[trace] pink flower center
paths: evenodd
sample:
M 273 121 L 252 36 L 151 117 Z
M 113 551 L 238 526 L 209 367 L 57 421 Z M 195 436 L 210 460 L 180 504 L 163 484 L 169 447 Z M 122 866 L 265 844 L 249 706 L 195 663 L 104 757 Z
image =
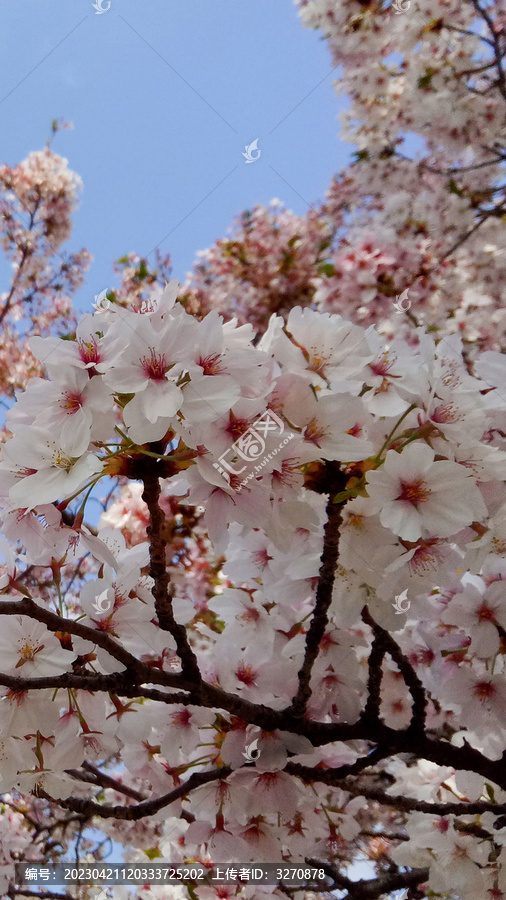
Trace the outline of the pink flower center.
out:
M 433 542 L 429 541 L 418 546 L 413 556 L 409 562 L 409 567 L 411 572 L 421 575 L 431 570 L 436 570 L 443 561 L 444 558 L 442 552 L 437 548 L 438 541 Z
M 429 666 L 433 663 L 435 659 L 435 655 L 434 651 L 429 648 L 423 648 L 414 654 L 414 660 L 409 659 L 415 665 L 422 665 Z
M 79 353 L 82 361 L 88 365 L 92 363 L 94 364 L 100 362 L 101 360 L 98 350 L 97 342 L 94 338 L 88 342 L 81 340 L 78 341 Z
M 229 423 L 226 429 L 226 433 L 231 437 L 233 441 L 237 440 L 240 437 L 247 431 L 250 426 L 250 424 L 248 420 L 244 418 L 239 418 L 231 414 Z
M 238 667 L 236 671 L 236 675 L 239 681 L 243 683 L 248 686 L 255 685 L 256 673 L 250 665 L 244 665 L 242 662 Z
M 325 437 L 325 431 L 323 427 L 319 426 L 316 420 L 312 420 L 306 427 L 304 433 L 304 440 L 310 442 L 314 443 L 315 445 L 320 446 L 319 442 Z
M 476 611 L 476 616 L 480 622 L 495 622 L 495 611 L 491 608 L 490 608 L 485 601 Z
M 497 693 L 497 688 L 492 682 L 488 681 L 484 681 L 476 684 L 473 690 L 474 694 L 480 702 L 484 702 L 491 699 L 494 699 Z
M 379 360 L 375 362 L 368 364 L 373 374 L 377 376 L 382 376 L 383 378 L 388 375 L 393 364 L 395 360 L 394 359 L 390 360 L 389 357 L 388 352 L 385 352 Z M 397 376 L 391 376 L 394 377 L 399 377 Z
M 167 363 L 165 355 L 157 353 L 150 347 L 150 355 L 143 357 L 140 361 L 145 375 L 152 380 L 159 382 L 165 380 L 166 373 L 170 367 Z
M 280 469 L 274 469 L 272 476 L 273 482 L 284 485 L 297 487 L 301 474 L 299 468 L 298 469 L 299 461 L 295 458 L 286 458 L 282 460 Z M 279 461 L 275 464 L 279 466 Z
M 72 392 L 70 391 L 65 393 L 64 397 L 61 402 L 62 408 L 68 411 L 67 414 L 70 415 L 74 414 L 82 408 L 83 404 L 83 395 L 78 392 Z
M 268 563 L 273 559 L 268 553 L 267 548 L 263 548 L 256 551 L 253 555 L 253 559 L 255 563 L 259 565 L 263 568 L 267 567 Z
M 424 480 L 420 479 L 413 482 L 405 482 L 401 481 L 401 492 L 395 500 L 403 500 L 408 502 L 417 507 L 419 504 L 427 501 L 431 492 Z
M 276 786 L 279 781 L 279 772 L 275 771 L 269 772 L 261 773 L 258 778 L 258 783 L 263 785 L 268 790 Z
M 254 622 L 258 621 L 260 617 L 260 613 L 257 609 L 253 608 L 247 608 L 241 617 L 242 620 L 246 622 Z
M 191 713 L 188 709 L 184 709 L 171 714 L 171 718 L 174 724 L 179 727 L 187 727 L 191 720 Z
M 321 686 L 325 692 L 335 694 L 339 689 L 339 681 L 338 677 L 334 674 L 328 674 L 322 678 L 321 682 Z
M 449 404 L 437 407 L 431 415 L 432 422 L 443 423 L 452 423 L 462 418 L 462 417 L 458 415 L 452 404 Z
M 201 366 L 205 375 L 214 375 L 221 374 L 224 370 L 222 364 L 222 359 L 220 354 L 216 354 L 205 358 L 199 358 L 198 365 Z
M 325 371 L 328 363 L 328 357 L 323 356 L 315 352 L 309 354 L 309 359 L 307 367 L 308 370 L 322 377 L 326 376 L 325 375 Z

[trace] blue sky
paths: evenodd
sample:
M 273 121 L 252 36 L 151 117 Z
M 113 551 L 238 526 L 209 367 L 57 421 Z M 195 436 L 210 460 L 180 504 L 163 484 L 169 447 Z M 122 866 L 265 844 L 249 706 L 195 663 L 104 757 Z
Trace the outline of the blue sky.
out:
M 99 292 L 114 285 L 111 261 L 133 250 L 145 256 L 157 246 L 172 257 L 174 277 L 183 279 L 198 252 L 225 234 L 238 212 L 277 197 L 299 215 L 323 198 L 332 174 L 346 164 L 353 148 L 339 141 L 337 115 L 345 103 L 335 96 L 330 55 L 319 33 L 302 28 L 293 0 L 183 0 L 112 0 L 109 11 L 98 15 L 91 0 L 0 0 L 0 161 L 13 164 L 44 144 L 52 119 L 62 117 L 73 122 L 75 130 L 60 132 L 53 145 L 85 182 L 69 248 L 87 247 L 94 257 L 85 288 L 77 296 L 78 309 L 86 310 Z M 257 138 L 261 157 L 249 165 L 242 156 L 245 146 Z

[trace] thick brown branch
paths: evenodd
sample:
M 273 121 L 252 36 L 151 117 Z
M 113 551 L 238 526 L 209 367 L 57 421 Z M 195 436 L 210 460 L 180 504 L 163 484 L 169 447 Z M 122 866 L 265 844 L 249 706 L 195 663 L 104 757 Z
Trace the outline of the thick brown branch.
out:
M 154 814 L 199 787 L 214 781 L 226 778 L 233 771 L 229 766 L 205 772 L 192 774 L 186 781 L 166 794 L 154 799 L 142 802 L 135 806 L 130 807 L 101 805 L 93 801 L 79 798 L 57 799 L 50 796 L 44 791 L 40 791 L 40 795 L 53 802 L 57 803 L 62 807 L 79 813 L 88 817 L 97 816 L 101 818 L 112 818 L 135 821 Z
M 85 761 L 82 766 L 85 771 L 75 770 L 77 769 L 66 770 L 66 772 L 77 780 L 97 786 L 113 789 L 113 790 L 139 802 L 146 799 L 141 793 L 109 776 L 97 769 L 89 763 Z
M 439 765 L 476 772 L 506 791 L 506 772 L 502 760 L 491 760 L 468 745 L 458 747 L 442 739 L 433 739 L 406 729 L 400 730 L 389 728 L 381 722 L 371 724 L 360 720 L 354 724 L 342 723 L 324 723 L 294 716 L 287 710 L 277 711 L 261 704 L 256 704 L 204 682 L 187 694 L 166 694 L 151 688 L 141 687 L 141 683 L 156 683 L 167 686 L 176 685 L 187 688 L 181 676 L 168 674 L 139 662 L 139 680 L 121 687 L 121 678 L 127 679 L 128 673 L 100 677 L 111 679 L 102 688 L 129 697 L 142 696 L 163 702 L 174 702 L 225 711 L 248 723 L 256 725 L 269 732 L 279 729 L 307 737 L 316 748 L 338 741 L 362 740 L 376 744 L 383 758 L 400 753 L 411 753 L 420 759 L 426 759 Z M 11 680 L 10 675 L 3 678 L 13 690 L 39 689 L 70 686 L 93 689 L 92 676 L 83 682 L 79 680 L 88 676 L 74 676 L 65 674 L 57 678 L 17 679 Z M 120 684 L 112 689 L 112 680 L 117 679 Z M 371 756 L 365 758 L 365 766 L 370 764 Z M 59 624 L 66 621 L 56 616 Z M 19 604 L 15 603 L 16 611 L 19 614 Z M 316 772 L 326 771 L 320 768 Z
M 153 680 L 157 678 L 156 671 L 147 666 L 148 671 L 143 671 L 142 677 L 135 681 L 129 672 L 114 673 L 107 675 L 92 673 L 64 673 L 60 675 L 35 678 L 26 678 L 13 676 L 0 672 L 0 686 L 4 686 L 15 692 L 30 690 L 65 689 L 71 688 L 97 692 L 105 692 L 132 698 L 136 697 L 149 699 L 170 704 L 176 704 L 181 703 L 199 705 L 197 701 L 193 701 L 188 694 L 178 692 L 172 693 L 142 686 L 144 681 L 151 680 L 151 673 L 154 671 Z M 179 681 L 179 676 L 166 673 L 168 679 Z
M 153 593 L 155 600 L 155 608 L 160 628 L 170 633 L 175 640 L 178 654 L 181 660 L 183 674 L 188 680 L 197 684 L 202 680 L 196 657 L 189 643 L 185 627 L 175 621 L 172 605 L 173 594 L 166 563 L 166 540 L 164 536 L 165 516 L 159 504 L 160 492 L 159 472 L 156 460 L 148 459 L 144 463 L 143 481 L 144 487 L 142 498 L 147 504 L 150 515 L 150 523 L 147 529 L 150 557 L 150 574 L 154 581 Z
M 120 644 L 115 641 L 103 632 L 85 625 L 79 622 L 62 617 L 38 605 L 32 599 L 24 598 L 18 601 L 12 601 L 2 600 L 0 608 L 0 615 L 25 615 L 45 624 L 49 631 L 55 632 L 60 631 L 77 635 L 99 646 L 105 650 L 128 670 L 136 674 L 142 664 Z M 72 654 L 68 654 L 70 663 Z
M 388 748 L 381 748 L 377 747 L 371 752 L 367 756 L 361 757 L 353 763 L 332 768 L 324 769 L 317 767 L 311 767 L 296 763 L 288 762 L 285 768 L 286 772 L 299 777 L 304 781 L 311 782 L 315 780 L 328 784 L 337 785 L 339 781 L 345 778 L 359 773 L 391 755 Z M 317 779 L 313 778 L 315 771 L 317 774 Z
M 333 878 L 333 884 L 316 892 L 328 891 L 337 889 L 348 891 L 345 900 L 375 900 L 383 895 L 402 888 L 417 885 L 426 881 L 429 875 L 429 868 L 420 868 L 414 869 L 409 872 L 388 872 L 374 879 L 362 880 L 354 882 L 342 874 L 332 865 L 327 862 L 312 858 L 306 858 L 306 864 L 323 869 L 328 877 Z
M 370 661 L 369 680 L 369 695 L 363 717 L 372 716 L 372 720 L 376 721 L 379 715 L 381 676 L 381 665 L 383 656 L 379 656 L 381 652 L 388 653 L 399 668 L 413 701 L 412 716 L 409 729 L 423 732 L 425 727 L 427 699 L 423 686 L 415 670 L 390 633 L 375 622 L 366 606 L 362 612 L 362 617 L 365 623 L 371 627 L 375 638 L 371 655 L 371 661 L 374 656 L 374 666 Z
M 362 720 L 374 723 L 379 722 L 379 718 L 381 699 L 381 689 L 383 674 L 383 662 L 386 651 L 386 647 L 380 635 L 375 635 L 368 661 L 368 671 L 367 698 L 366 705 L 362 713 Z
M 324 529 L 324 537 L 314 611 L 306 637 L 304 661 L 298 673 L 298 689 L 289 711 L 297 717 L 303 717 L 312 692 L 310 684 L 312 669 L 319 652 L 321 640 L 328 622 L 328 612 L 332 599 L 332 595 L 339 550 L 340 527 L 342 523 L 342 512 L 344 503 L 333 503 L 333 497 L 345 486 L 347 478 L 336 463 L 326 463 L 327 484 L 323 488 L 325 493 L 329 494 L 326 510 L 327 519 Z
M 475 772 L 506 790 L 506 773 L 502 760 L 490 760 L 468 745 L 457 747 L 442 739 L 433 739 L 409 729 L 397 730 L 388 727 L 381 722 L 373 723 L 360 720 L 354 724 L 315 722 L 293 715 L 290 710 L 277 711 L 261 704 L 256 704 L 203 682 L 196 686 L 188 683 L 183 676 L 164 672 L 137 660 L 107 635 L 80 623 L 65 619 L 24 598 L 19 601 L 2 601 L 1 613 L 12 615 L 26 615 L 46 623 L 49 630 L 74 633 L 98 644 L 128 666 L 127 671 L 108 676 L 76 675 L 67 672 L 56 678 L 15 679 L 11 676 L 0 677 L 11 690 L 43 689 L 68 686 L 110 691 L 127 696 L 144 696 L 164 702 L 176 702 L 227 711 L 248 723 L 256 725 L 269 732 L 279 729 L 306 736 L 316 748 L 336 741 L 363 740 L 376 744 L 384 756 L 407 752 L 440 765 Z M 169 695 L 151 688 L 140 687 L 143 684 L 157 684 L 167 687 L 178 687 L 189 691 L 188 695 L 181 694 Z M 393 641 L 392 656 L 396 661 L 400 652 Z
M 454 815 L 480 815 L 486 812 L 491 812 L 499 816 L 506 813 L 506 803 L 500 804 L 495 804 L 490 801 L 458 802 L 430 801 L 423 801 L 408 797 L 387 794 L 380 789 L 355 784 L 345 781 L 339 784 L 340 788 L 356 796 L 360 796 L 377 802 L 403 812 L 410 812 L 415 811 L 439 816 Z

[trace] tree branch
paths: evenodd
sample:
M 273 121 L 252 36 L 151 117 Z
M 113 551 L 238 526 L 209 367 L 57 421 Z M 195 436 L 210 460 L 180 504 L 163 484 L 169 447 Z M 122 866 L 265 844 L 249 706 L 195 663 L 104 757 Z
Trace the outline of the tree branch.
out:
M 189 644 L 186 628 L 175 621 L 172 605 L 173 589 L 169 582 L 166 559 L 166 541 L 164 534 L 165 516 L 159 504 L 161 490 L 157 462 L 147 458 L 144 462 L 142 479 L 144 486 L 142 498 L 147 504 L 150 515 L 150 523 L 147 529 L 149 541 L 150 565 L 150 574 L 154 581 L 153 593 L 155 600 L 155 608 L 160 628 L 170 633 L 175 640 L 178 654 L 181 660 L 183 674 L 189 681 L 199 684 L 202 679 L 196 656 Z
M 379 789 L 349 783 L 345 781 L 339 784 L 342 790 L 377 802 L 403 812 L 410 812 L 414 811 L 438 816 L 455 815 L 480 815 L 486 812 L 490 812 L 499 816 L 506 813 L 506 803 L 500 804 L 495 804 L 490 801 L 458 802 L 430 801 L 424 801 L 397 795 L 390 795 Z
M 84 772 L 76 769 L 65 770 L 67 773 L 76 779 L 93 785 L 112 789 L 119 793 L 121 793 L 130 798 L 141 802 L 146 799 L 143 794 L 109 776 L 103 772 L 97 769 L 86 760 L 82 765 Z
M 342 523 L 342 512 L 344 503 L 334 503 L 333 496 L 345 487 L 347 477 L 336 463 L 326 463 L 326 484 L 322 484 L 322 492 L 329 494 L 326 510 L 327 519 L 324 529 L 324 537 L 314 611 L 306 637 L 304 661 L 298 673 L 298 689 L 289 709 L 292 714 L 298 717 L 303 717 L 312 692 L 310 684 L 312 668 L 319 652 L 320 643 L 328 623 L 328 612 L 332 599 L 332 595 L 339 550 L 340 527 Z
M 306 864 L 323 869 L 328 876 L 333 879 L 333 885 L 323 888 L 318 892 L 338 889 L 347 891 L 347 900 L 375 900 L 383 895 L 406 887 L 415 886 L 426 881 L 429 876 L 429 868 L 417 868 L 407 872 L 388 872 L 374 879 L 358 881 L 354 882 L 342 874 L 332 865 L 314 858 L 306 858 Z
M 493 20 L 486 9 L 482 8 L 477 0 L 469 0 L 476 11 L 487 24 L 490 34 L 490 39 L 494 52 L 494 62 L 497 68 L 498 77 L 495 85 L 498 89 L 504 99 L 506 100 L 506 77 L 502 62 L 504 54 L 500 45 L 500 39 Z
M 52 632 L 62 631 L 79 636 L 99 646 L 106 651 L 132 673 L 137 673 L 143 665 L 121 645 L 100 630 L 92 628 L 74 620 L 67 619 L 38 605 L 32 600 L 27 598 L 17 601 L 0 600 L 0 615 L 24 615 L 43 623 L 47 626 L 48 630 Z
M 58 804 L 62 807 L 89 817 L 96 816 L 103 818 L 112 818 L 135 821 L 154 814 L 202 785 L 226 778 L 233 771 L 229 766 L 224 767 L 206 772 L 194 773 L 183 783 L 166 794 L 154 799 L 141 802 L 136 806 L 129 807 L 101 805 L 93 801 L 79 798 L 55 799 L 42 790 L 38 793 L 46 799 Z
M 415 670 L 403 653 L 391 634 L 375 622 L 366 605 L 362 612 L 363 621 L 371 627 L 375 638 L 371 655 L 371 661 L 375 653 L 375 668 L 370 667 L 370 675 L 369 679 L 370 691 L 365 709 L 362 716 L 366 720 L 368 715 L 372 715 L 373 721 L 377 720 L 379 714 L 381 679 L 381 675 L 377 672 L 378 666 L 381 674 L 381 667 L 384 654 L 388 653 L 399 668 L 413 701 L 411 722 L 408 729 L 423 733 L 425 727 L 427 699 L 424 688 Z M 376 644 L 380 648 L 375 650 Z

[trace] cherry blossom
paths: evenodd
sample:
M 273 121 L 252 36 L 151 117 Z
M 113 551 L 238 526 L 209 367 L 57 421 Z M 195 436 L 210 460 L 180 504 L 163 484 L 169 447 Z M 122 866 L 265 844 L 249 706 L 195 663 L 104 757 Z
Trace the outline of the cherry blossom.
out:
M 169 260 L 158 256 L 154 268 L 133 252 L 118 260 L 119 286 L 102 292 L 77 324 L 69 305 L 89 259 L 85 252 L 57 261 L 70 229 L 80 181 L 48 147 L 15 167 L 0 166 L 1 241 L 13 268 L 12 285 L 1 299 L 0 388 L 14 404 L 7 412 L 0 457 L 1 543 L 0 717 L 2 890 L 14 897 L 13 859 L 50 861 L 71 850 L 98 861 L 104 851 L 89 838 L 98 826 L 136 865 L 151 860 L 214 863 L 260 860 L 307 864 L 310 856 L 324 862 L 333 893 L 377 897 L 403 892 L 470 899 L 505 896 L 505 691 L 506 471 L 504 259 L 504 13 L 497 2 L 412 3 L 409 10 L 325 0 L 296 0 L 303 26 L 320 28 L 349 101 L 342 135 L 355 144 L 354 162 L 332 180 L 324 203 L 298 217 L 277 202 L 242 213 L 227 236 L 199 255 L 183 286 L 169 279 Z M 284 895 L 282 887 L 171 887 L 177 897 Z M 138 898 L 165 896 L 165 888 L 138 886 Z M 368 872 L 351 881 L 355 861 L 367 861 Z M 301 888 L 296 900 L 319 896 Z
M 381 524 L 397 532 L 401 538 L 412 541 L 424 536 L 447 537 L 458 532 L 463 526 L 486 515 L 486 507 L 477 488 L 465 470 L 457 464 L 446 461 L 436 461 L 434 452 L 427 445 L 410 444 L 400 456 L 394 451 L 388 451 L 383 469 L 368 473 L 367 480 L 370 487 L 368 491 L 374 510 L 379 512 Z

